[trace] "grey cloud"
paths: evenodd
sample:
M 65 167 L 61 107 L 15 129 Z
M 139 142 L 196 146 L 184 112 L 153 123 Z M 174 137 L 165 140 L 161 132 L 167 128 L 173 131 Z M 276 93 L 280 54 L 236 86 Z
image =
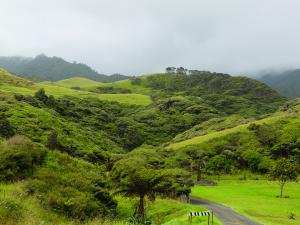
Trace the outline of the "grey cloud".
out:
M 107 73 L 119 72 L 131 75 L 161 71 L 167 66 L 185 66 L 189 68 L 226 72 L 235 74 L 252 73 L 257 70 L 274 69 L 285 67 L 292 68 L 300 67 L 300 32 L 298 28 L 300 20 L 300 1 L 296 0 L 166 0 L 18 0 L 3 1 L 1 2 L 0 25 L 1 29 L 0 42 L 0 55 L 16 55 L 33 56 L 42 52 L 48 55 L 60 56 L 70 61 L 74 60 L 89 64 L 100 72 Z

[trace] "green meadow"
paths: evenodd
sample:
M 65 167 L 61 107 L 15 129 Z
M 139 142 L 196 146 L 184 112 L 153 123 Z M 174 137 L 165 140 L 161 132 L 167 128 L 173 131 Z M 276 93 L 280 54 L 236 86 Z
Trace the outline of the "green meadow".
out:
M 74 77 L 72 78 L 66 79 L 55 82 L 43 82 L 43 83 L 55 85 L 64 87 L 69 88 L 79 87 L 82 88 L 88 88 L 95 87 L 103 85 L 103 83 L 91 80 L 86 78 L 80 77 Z
M 92 98 L 102 100 L 111 101 L 115 101 L 123 104 L 136 105 L 148 105 L 152 102 L 150 96 L 136 93 L 114 94 L 103 94 L 91 92 L 83 90 L 75 90 L 70 87 L 91 87 L 96 85 L 101 85 L 102 83 L 83 78 L 73 78 L 56 82 L 52 82 L 34 83 L 18 77 L 14 76 L 3 70 L 0 70 L 0 83 L 1 91 L 5 93 L 12 94 L 20 94 L 33 95 L 38 89 L 44 88 L 47 93 L 55 97 L 59 97 L 70 96 L 80 98 Z
M 293 225 L 300 224 L 300 184 L 295 182 L 286 184 L 284 191 L 284 195 L 289 196 L 289 198 L 279 198 L 275 197 L 279 194 L 279 183 L 265 180 L 248 180 L 244 181 L 238 180 L 221 180 L 217 186 L 195 186 L 192 190 L 192 196 L 198 197 L 223 204 L 230 207 L 255 221 L 268 225 Z M 289 218 L 292 212 L 295 214 L 295 220 Z

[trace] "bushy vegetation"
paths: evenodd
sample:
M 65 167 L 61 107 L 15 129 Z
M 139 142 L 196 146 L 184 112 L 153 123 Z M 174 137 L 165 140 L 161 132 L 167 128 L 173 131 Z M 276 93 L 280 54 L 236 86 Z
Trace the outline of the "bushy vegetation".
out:
M 299 150 L 300 144 L 299 135 L 299 124 L 300 124 L 298 108 L 294 108 L 268 121 L 268 123 L 254 122 L 242 125 L 239 129 L 229 128 L 228 131 L 216 132 L 216 135 L 207 134 L 199 137 L 199 141 L 189 142 L 173 151 L 174 156 L 168 159 L 168 164 L 192 170 L 192 168 L 188 168 L 190 164 L 195 164 L 198 160 L 197 155 L 201 154 L 207 158 L 205 168 L 201 168 L 207 173 L 222 174 L 234 173 L 237 171 L 247 169 L 255 173 L 260 173 L 264 174 L 271 171 L 273 163 L 282 158 L 288 159 L 295 165 L 299 165 L 299 160 L 300 154 Z
M 1 178 L 3 182 L 23 182 L 26 198 L 35 199 L 42 208 L 69 221 L 77 221 L 81 223 L 89 223 L 91 218 L 96 221 L 123 219 L 118 210 L 118 200 L 122 203 L 123 197 L 115 195 L 129 196 L 133 199 L 131 216 L 142 221 L 151 216 L 151 207 L 158 203 L 153 200 L 163 198 L 188 199 L 194 181 L 200 181 L 207 176 L 228 174 L 248 170 L 254 173 L 266 174 L 277 160 L 285 158 L 294 164 L 299 164 L 299 114 L 296 105 L 271 115 L 263 114 L 274 112 L 285 99 L 264 85 L 250 79 L 206 72 L 191 75 L 173 74 L 165 74 L 149 75 L 129 80 L 105 84 L 83 80 L 69 80 L 48 84 L 36 84 L 0 71 L 1 96 L 0 101 L 0 133 L 1 139 L 0 160 Z M 137 96 L 128 102 L 122 100 L 130 97 Z M 23 211 L 22 204 L 14 202 L 20 206 L 20 216 Z M 86 83 L 81 86 L 77 85 L 81 81 Z M 160 219 L 167 222 L 165 218 Z
M 27 138 L 23 136 L 15 136 L 0 144 L 0 181 L 16 181 L 27 177 L 33 174 L 34 171 L 37 166 L 42 164 L 45 155 L 45 151 L 43 147 L 32 142 Z
M 116 204 L 108 192 L 109 187 L 109 183 L 104 173 L 103 169 L 79 159 L 75 159 L 67 155 L 56 152 L 49 152 L 46 159 L 44 166 L 40 168 L 28 182 L 27 189 L 30 194 L 34 194 L 47 206 L 51 207 L 54 211 L 62 213 L 70 217 L 81 220 L 92 217 L 109 214 L 113 216 Z

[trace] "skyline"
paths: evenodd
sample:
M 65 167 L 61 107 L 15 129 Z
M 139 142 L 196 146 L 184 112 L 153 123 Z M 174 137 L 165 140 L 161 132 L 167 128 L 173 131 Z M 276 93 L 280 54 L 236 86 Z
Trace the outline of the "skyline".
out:
M 0 24 L 2 28 L 2 34 L 0 38 L 1 56 L 16 56 L 34 57 L 40 53 L 44 53 L 49 56 L 58 56 L 70 62 L 77 61 L 88 65 L 99 72 L 105 74 L 120 73 L 127 75 L 137 75 L 163 71 L 166 66 L 182 66 L 193 69 L 206 70 L 228 73 L 235 75 L 251 74 L 264 70 L 292 69 L 300 67 L 300 47 L 297 43 L 300 37 L 300 32 L 298 28 L 300 2 L 295 0 L 284 1 L 274 0 L 247 0 L 243 1 L 231 0 L 224 2 L 217 0 L 160 1 L 132 0 L 103 0 L 99 1 L 93 0 L 60 0 L 46 0 L 42 2 L 37 0 L 13 0 L 2 3 L 3 12 L 0 16 Z

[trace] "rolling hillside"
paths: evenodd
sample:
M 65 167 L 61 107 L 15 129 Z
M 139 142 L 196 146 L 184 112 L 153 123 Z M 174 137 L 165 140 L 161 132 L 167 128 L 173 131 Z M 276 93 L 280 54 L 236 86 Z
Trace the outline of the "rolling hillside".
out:
M 226 119 L 209 121 L 204 128 L 199 125 L 175 137 L 166 148 L 173 154 L 169 163 L 174 163 L 178 165 L 182 159 L 191 160 L 198 155 L 202 155 L 211 159 L 207 167 L 213 170 L 214 164 L 218 162 L 220 167 L 221 173 L 229 173 L 237 169 L 241 170 L 247 168 L 253 172 L 266 173 L 274 161 L 282 157 L 287 157 L 299 164 L 300 162 L 300 151 L 299 153 L 300 141 L 299 137 L 300 129 L 300 100 L 298 99 L 283 106 L 280 111 L 263 117 L 263 118 L 255 120 L 244 120 L 233 125 L 227 122 Z M 198 130 L 198 136 L 192 134 Z
M 35 81 L 55 81 L 69 78 L 79 76 L 83 77 L 97 81 L 106 82 L 111 82 L 126 79 L 129 77 L 119 74 L 114 74 L 109 76 L 102 74 L 100 74 L 85 64 L 73 62 L 73 63 L 68 62 L 61 58 L 57 57 L 49 57 L 43 54 L 41 54 L 34 58 L 26 57 L 0 57 L 0 68 L 3 68 L 12 73 L 17 74 L 25 78 Z
M 268 85 L 275 90 L 276 90 L 281 94 L 291 99 L 297 98 L 300 97 L 300 69 L 296 69 L 298 70 L 290 70 L 279 73 L 262 75 L 257 79 L 264 83 Z
M 276 112 L 286 100 L 274 91 L 259 82 L 246 78 L 239 77 L 235 78 L 225 74 L 207 73 L 190 76 L 174 74 L 154 74 L 106 84 L 82 78 L 72 78 L 55 82 L 36 83 L 13 75 L 1 69 L 0 74 L 0 147 L 1 189 L 7 190 L 8 198 L 0 194 L 0 203 L 15 208 L 18 216 L 4 211 L 0 208 L 0 218 L 13 224 L 22 224 L 23 220 L 36 222 L 45 215 L 45 211 L 49 211 L 52 218 L 46 217 L 46 222 L 62 224 L 88 223 L 92 220 L 108 224 L 130 216 L 119 210 L 126 199 L 120 196 L 116 197 L 111 193 L 117 191 L 121 182 L 127 184 L 133 171 L 140 171 L 144 176 L 136 175 L 140 184 L 140 178 L 151 179 L 165 179 L 160 188 L 179 196 L 189 192 L 195 176 L 194 160 L 198 153 L 204 154 L 209 165 L 213 164 L 217 157 L 227 158 L 226 168 L 219 171 L 228 173 L 234 170 L 246 169 L 257 172 L 265 172 L 267 164 L 283 152 L 282 147 L 288 144 L 290 148 L 285 154 L 297 160 L 298 136 L 287 135 L 299 130 L 298 107 L 295 102 L 287 104 L 282 111 Z M 162 200 L 148 212 L 154 221 L 169 223 L 172 212 L 168 211 L 170 200 Z M 181 203 L 175 210 L 181 222 L 185 219 L 185 211 L 191 208 Z M 129 199 L 132 205 L 120 210 L 127 211 L 134 206 L 135 201 Z M 27 215 L 37 210 L 37 214 Z M 12 192 L 20 193 L 16 197 Z M 30 210 L 24 212 L 25 207 Z M 146 171 L 151 171 L 145 176 Z

